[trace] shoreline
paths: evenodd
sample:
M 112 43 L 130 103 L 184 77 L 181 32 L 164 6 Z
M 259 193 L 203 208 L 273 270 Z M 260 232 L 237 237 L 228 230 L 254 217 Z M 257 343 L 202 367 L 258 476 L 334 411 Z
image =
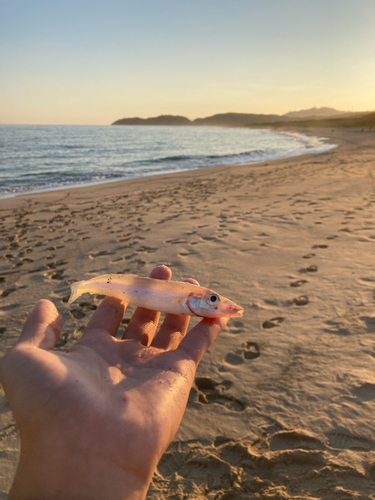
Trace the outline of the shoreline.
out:
M 238 163 L 223 165 L 208 165 L 189 168 L 164 173 L 130 177 L 126 178 L 106 179 L 99 181 L 88 181 L 81 184 L 76 184 L 44 188 L 16 193 L 11 193 L 3 195 L 0 195 L 0 201 L 10 199 L 15 197 L 37 195 L 57 191 L 57 192 L 74 189 L 89 188 L 96 186 L 105 185 L 109 183 L 114 183 L 150 177 L 169 175 L 175 175 L 187 172 L 195 172 L 202 169 L 213 168 L 226 167 L 230 168 L 245 165 L 256 165 L 297 157 L 303 156 L 306 154 L 320 154 L 328 151 L 324 151 L 322 152 L 318 152 L 295 154 L 289 154 L 291 155 L 272 159 L 274 158 L 248 163 Z M 255 130 L 263 130 L 277 134 L 302 135 L 310 137 L 317 140 L 324 139 L 320 142 L 327 144 L 327 141 L 331 139 L 311 134 L 311 130 L 307 132 L 294 129 L 285 128 L 277 130 L 270 128 L 263 128 Z M 333 145 L 333 149 L 339 145 Z M 242 128 L 249 128 L 247 127 L 239 127 Z
M 374 356 L 375 312 L 374 298 L 375 202 L 375 131 L 363 133 L 356 130 L 323 131 L 322 135 L 340 146 L 322 154 L 309 154 L 256 164 L 214 167 L 15 197 L 0 200 L 0 223 L 2 259 L 0 266 L 0 356 L 15 343 L 26 318 L 37 300 L 44 298 L 53 301 L 62 317 L 63 329 L 56 348 L 67 351 L 79 338 L 101 298 L 89 296 L 68 306 L 69 282 L 109 273 L 128 273 L 146 276 L 157 263 L 170 266 L 175 280 L 191 277 L 245 308 L 244 317 L 231 319 L 200 364 L 179 431 L 157 468 L 147 500 L 170 500 L 179 491 L 183 497 L 200 499 L 217 496 L 248 497 L 319 498 L 326 500 L 339 496 L 375 499 Z M 0 387 L 0 472 L 0 500 L 6 499 L 18 461 L 20 442 L 15 422 Z M 128 307 L 119 331 L 127 327 L 134 307 Z

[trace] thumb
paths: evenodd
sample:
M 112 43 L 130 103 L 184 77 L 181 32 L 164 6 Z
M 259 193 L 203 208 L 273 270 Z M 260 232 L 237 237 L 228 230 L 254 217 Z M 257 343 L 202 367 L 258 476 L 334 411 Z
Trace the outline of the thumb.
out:
M 54 304 L 47 300 L 39 300 L 36 304 L 25 322 L 22 332 L 17 343 L 19 344 L 23 343 L 32 345 L 46 350 L 53 349 L 61 333 L 61 318 Z

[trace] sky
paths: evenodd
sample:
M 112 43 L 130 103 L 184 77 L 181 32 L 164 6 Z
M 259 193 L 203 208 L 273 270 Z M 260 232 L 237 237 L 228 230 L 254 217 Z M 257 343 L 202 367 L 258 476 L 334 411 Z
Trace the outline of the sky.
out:
M 375 0 L 83 0 L 0 0 L 0 124 L 72 124 L 105 125 L 124 117 L 148 117 L 163 114 L 183 115 L 191 119 L 227 112 L 278 114 L 314 107 L 328 106 L 343 111 L 375 111 Z

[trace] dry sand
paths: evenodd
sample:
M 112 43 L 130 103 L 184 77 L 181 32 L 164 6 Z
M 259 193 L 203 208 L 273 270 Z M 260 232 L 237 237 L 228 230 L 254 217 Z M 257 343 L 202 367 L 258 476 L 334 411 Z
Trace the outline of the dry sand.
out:
M 139 179 L 0 200 L 1 248 L 2 253 L 1 278 L 0 354 L 13 345 L 32 306 L 40 297 L 53 300 L 63 316 L 64 330 L 58 346 L 68 349 L 79 336 L 99 301 L 91 295 L 68 307 L 69 280 L 88 278 L 104 272 L 133 272 L 146 276 L 155 264 L 169 264 L 176 280 L 191 276 L 245 307 L 244 317 L 232 319 L 201 363 L 180 430 L 157 468 L 148 499 L 375 499 L 375 141 L 375 132 L 352 130 L 329 132 L 339 147 L 331 152 L 248 166 L 208 168 L 190 172 Z M 19 439 L 12 415 L 1 391 L 0 416 L 0 499 L 6 498 L 18 459 Z M 313 131 L 313 135 L 327 135 L 327 131 Z

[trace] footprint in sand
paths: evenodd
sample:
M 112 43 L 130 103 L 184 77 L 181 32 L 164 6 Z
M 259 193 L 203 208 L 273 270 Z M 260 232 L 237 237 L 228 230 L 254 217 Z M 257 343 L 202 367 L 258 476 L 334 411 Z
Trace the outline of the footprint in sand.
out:
M 305 259 L 309 259 L 314 257 L 316 255 L 313 253 L 309 253 L 311 254 L 307 254 L 302 257 Z
M 85 313 L 80 309 L 78 308 L 74 308 L 69 310 L 70 315 L 74 317 L 73 318 L 77 319 L 81 319 L 85 317 Z
M 255 342 L 247 341 L 243 353 L 244 358 L 247 359 L 255 359 L 260 356 L 260 350 L 259 345 Z
M 277 317 L 273 318 L 264 322 L 263 321 L 262 328 L 267 329 L 273 328 L 276 327 L 284 321 L 284 318 L 282 317 Z
M 13 285 L 13 286 L 10 287 L 2 291 L 0 296 L 3 298 L 7 297 L 9 294 L 17 290 L 17 287 Z
M 300 297 L 296 297 L 293 299 L 293 303 L 298 306 L 303 306 L 308 304 L 309 302 L 309 298 L 306 296 L 298 296 Z
M 123 256 L 124 261 L 125 260 L 129 260 L 136 256 L 137 254 L 138 253 L 133 253 L 131 254 L 130 254 Z
M 231 321 L 229 327 L 228 326 L 229 333 L 237 335 L 238 334 L 242 334 L 244 331 L 244 324 L 243 322 L 239 320 L 234 320 L 236 321 Z
M 111 260 L 111 263 L 116 263 L 124 260 L 124 257 L 122 256 L 119 257 Z
M 370 382 L 365 382 L 357 386 L 352 389 L 352 393 L 361 401 L 373 401 L 375 398 L 375 384 Z
M 316 272 L 318 271 L 318 267 L 316 265 L 312 265 L 305 268 L 303 268 L 299 271 L 302 272 L 310 272 L 308 273 Z
M 67 263 L 66 260 L 59 260 L 61 261 L 56 261 L 46 264 L 47 268 L 50 269 L 54 269 L 59 266 L 64 265 Z
M 329 440 L 329 443 L 332 448 L 338 449 L 362 451 L 368 451 L 372 449 L 373 443 L 368 439 L 364 437 L 360 436 L 355 436 L 349 432 L 339 432 L 331 431 L 326 434 Z
M 135 271 L 130 268 L 125 268 L 121 269 L 118 269 L 115 274 L 127 274 L 131 273 L 130 274 L 134 272 Z M 98 273 L 93 273 L 96 274 Z
M 89 255 L 89 258 L 91 255 L 91 258 L 101 257 L 102 256 L 113 255 L 114 252 L 110 252 L 105 250 L 97 252 L 96 252 Z
M 77 304 L 82 308 L 87 308 L 94 311 L 98 308 L 97 307 L 96 305 L 89 302 L 84 301 Z
M 28 271 L 29 274 L 36 273 L 44 271 L 48 270 L 47 269 L 47 267 L 43 265 L 39 266 L 38 267 Z
M 146 263 L 146 262 L 140 259 L 136 259 L 134 262 L 137 266 L 142 267 L 147 264 Z
M 63 269 L 59 270 L 58 270 L 49 275 L 49 278 L 55 280 L 63 280 L 64 278 L 63 274 L 65 270 Z
M 188 243 L 188 240 L 180 239 L 173 239 L 171 240 L 166 240 L 165 244 L 166 243 L 173 244 L 184 244 Z
M 244 363 L 244 359 L 243 356 L 240 355 L 235 353 L 228 353 L 225 358 L 225 362 L 233 366 L 237 366 L 242 364 Z
M 290 286 L 293 287 L 299 287 L 308 282 L 307 280 L 301 279 L 303 280 L 298 280 L 290 283 Z
M 271 450 L 291 450 L 295 449 L 314 450 L 318 450 L 325 449 L 325 443 L 315 435 L 306 431 L 300 430 L 283 430 L 273 434 L 270 440 L 270 446 Z
M 217 238 L 213 236 L 200 236 L 201 239 L 205 241 L 213 241 L 217 240 Z
M 238 399 L 230 395 L 226 394 L 227 390 L 233 385 L 233 382 L 226 380 L 219 383 L 209 378 L 203 377 L 197 377 L 195 380 L 189 399 L 197 401 L 202 404 L 220 404 L 230 410 L 241 412 L 246 408 L 246 401 Z
M 191 255 L 195 255 L 194 254 L 193 252 L 180 252 L 178 255 L 181 257 L 186 257 Z
M 57 348 L 64 347 L 68 339 L 68 332 L 63 332 L 62 334 L 57 341 L 55 347 Z
M 244 360 L 255 359 L 259 357 L 261 353 L 259 344 L 251 341 L 247 341 L 244 347 L 238 349 L 236 353 L 228 353 L 225 358 L 225 362 L 233 366 L 237 366 L 243 364 Z
M 152 247 L 150 247 L 143 245 L 136 249 L 136 252 L 153 253 L 157 251 L 159 249 Z

